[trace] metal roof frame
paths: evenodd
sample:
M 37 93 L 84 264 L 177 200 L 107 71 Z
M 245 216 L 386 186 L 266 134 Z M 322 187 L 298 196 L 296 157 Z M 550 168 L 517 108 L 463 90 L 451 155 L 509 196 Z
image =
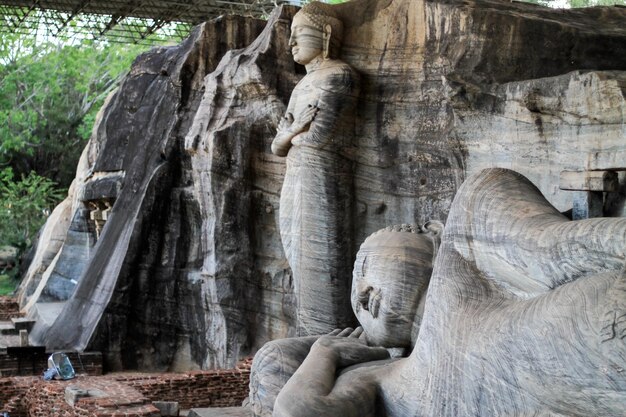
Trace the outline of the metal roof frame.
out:
M 267 17 L 276 5 L 286 1 L 280 0 L 108 0 L 0 0 L 0 33 L 32 33 L 33 28 L 45 28 L 47 36 L 70 38 L 78 36 L 95 39 L 106 37 L 106 40 L 129 43 L 149 43 L 151 34 L 158 33 L 166 37 L 179 39 L 187 35 L 192 26 L 228 13 L 261 18 Z

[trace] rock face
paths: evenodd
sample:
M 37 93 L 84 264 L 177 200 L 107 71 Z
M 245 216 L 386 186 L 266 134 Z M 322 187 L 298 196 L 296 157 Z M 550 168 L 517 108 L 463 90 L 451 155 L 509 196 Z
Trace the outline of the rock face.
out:
M 63 265 L 73 264 L 73 275 L 67 276 L 78 282 L 70 298 L 61 295 L 53 301 L 66 301 L 61 314 L 51 325 L 44 320 L 39 321 L 32 334 L 34 341 L 61 348 L 94 348 L 103 350 L 110 368 L 183 369 L 211 365 L 216 354 L 207 344 L 209 328 L 216 323 L 205 317 L 211 310 L 211 295 L 199 273 L 204 258 L 200 250 L 200 227 L 202 217 L 193 194 L 190 157 L 183 152 L 183 142 L 201 100 L 204 76 L 215 69 L 222 56 L 229 50 L 249 44 L 256 39 L 266 24 L 262 21 L 231 17 L 200 25 L 181 46 L 157 49 L 139 57 L 122 86 L 106 103 L 81 162 L 71 196 L 70 224 L 63 245 L 51 262 L 51 255 L 41 256 L 45 260 L 31 267 L 32 272 L 23 285 L 22 298 L 32 316 L 40 315 L 49 300 L 42 295 L 55 285 L 48 271 L 66 269 Z M 96 225 L 89 215 L 108 205 L 113 206 L 96 244 Z M 57 228 L 57 223 L 49 221 L 45 231 Z M 271 38 L 278 29 L 274 29 L 265 36 Z M 98 203 L 91 211 L 89 203 Z
M 305 72 L 287 53 L 290 21 L 296 9 L 285 7 L 276 11 L 262 30 L 263 22 L 231 17 L 202 25 L 181 46 L 159 49 L 139 57 L 121 88 L 107 102 L 82 159 L 70 200 L 61 208 L 63 221 L 50 222 L 21 293 L 21 302 L 34 317 L 44 302 L 66 302 L 55 323 L 38 322 L 32 340 L 55 348 L 102 349 L 109 368 L 180 369 L 234 366 L 237 359 L 257 350 L 265 341 L 295 334 L 295 310 L 292 275 L 282 249 L 278 228 L 279 195 L 285 171 L 284 162 L 269 151 L 293 88 Z M 455 192 L 467 175 L 486 167 L 512 168 L 529 177 L 559 210 L 571 209 L 574 192 L 558 189 L 560 171 L 619 170 L 626 168 L 624 137 L 626 46 L 625 9 L 616 7 L 566 11 L 513 2 L 442 0 L 357 0 L 334 7 L 345 28 L 340 58 L 358 73 L 362 84 L 355 111 L 355 140 L 350 156 L 353 166 L 353 236 L 356 247 L 373 231 L 392 224 L 445 220 Z M 625 179 L 620 172 L 618 192 L 605 195 L 605 212 L 612 215 L 624 215 Z M 98 233 L 96 219 L 106 219 Z
M 279 243 L 276 219 L 280 182 L 284 169 L 282 164 L 268 153 L 274 130 L 289 94 L 298 78 L 295 65 L 287 53 L 288 26 L 295 9 L 290 8 L 275 13 L 263 33 L 246 49 L 227 53 L 218 67 L 204 79 L 204 93 L 192 125 L 184 141 L 184 150 L 190 161 L 190 190 L 194 203 L 195 219 L 184 221 L 194 232 L 181 234 L 181 238 L 193 245 L 198 262 L 196 270 L 189 277 L 197 283 L 203 313 L 194 324 L 200 326 L 201 347 L 206 354 L 202 366 L 223 367 L 234 363 L 242 355 L 247 355 L 259 342 L 287 333 L 293 322 L 293 309 L 291 276 Z
M 455 195 L 433 268 L 417 339 L 410 357 L 386 362 L 385 342 L 371 346 L 347 333 L 321 336 L 311 347 L 302 363 L 277 396 L 271 416 L 276 417 L 335 415 L 409 417 L 418 416 L 616 416 L 623 413 L 626 402 L 626 343 L 624 339 L 626 310 L 626 218 L 599 218 L 571 221 L 550 205 L 531 182 L 513 171 L 497 168 L 482 171 L 469 177 Z M 398 334 L 412 334 L 408 323 L 383 321 L 379 323 Z M 395 299 L 404 296 L 392 285 L 382 290 L 397 293 L 397 297 L 380 300 L 380 310 L 401 311 L 391 308 Z M 361 265 L 356 262 L 353 297 L 361 284 L 377 282 L 375 275 L 356 277 Z M 372 329 L 364 314 L 359 314 L 366 335 Z M 283 369 L 293 369 L 293 363 L 285 360 Z M 432 254 L 432 249 L 422 247 L 417 250 Z M 292 355 L 293 351 L 281 348 L 280 353 Z M 403 280 L 403 274 L 396 274 L 395 281 Z M 293 361 L 298 355 L 286 358 Z

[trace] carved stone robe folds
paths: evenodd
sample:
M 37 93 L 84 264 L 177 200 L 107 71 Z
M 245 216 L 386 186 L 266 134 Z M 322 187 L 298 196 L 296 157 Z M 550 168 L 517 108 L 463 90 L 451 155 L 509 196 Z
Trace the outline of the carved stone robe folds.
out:
M 389 384 L 382 388 L 390 408 L 385 416 L 529 416 L 543 417 L 622 416 L 626 407 L 626 346 L 624 341 L 626 309 L 626 272 L 623 268 L 626 237 L 626 218 L 600 218 L 570 221 L 549 204 L 534 185 L 517 173 L 502 169 L 489 169 L 468 178 L 455 197 L 430 282 L 424 315 L 415 349 L 406 363 L 402 378 L 388 378 Z
M 287 167 L 280 202 L 280 233 L 285 253 L 293 272 L 295 292 L 297 298 L 298 332 L 301 335 L 326 333 L 335 328 L 352 324 L 354 320 L 350 307 L 349 299 L 353 258 L 352 219 L 353 194 L 352 161 L 348 156 L 354 137 L 354 110 L 358 89 L 358 76 L 348 65 L 340 61 L 327 61 L 318 69 L 307 74 L 298 84 L 292 94 L 288 109 L 295 117 L 310 105 L 320 108 L 307 131 L 295 137 L 287 157 Z

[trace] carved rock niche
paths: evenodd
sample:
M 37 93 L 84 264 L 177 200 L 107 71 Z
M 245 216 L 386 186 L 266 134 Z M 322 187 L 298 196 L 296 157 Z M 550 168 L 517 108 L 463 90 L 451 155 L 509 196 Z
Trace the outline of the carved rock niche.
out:
M 305 74 L 304 67 L 294 63 L 289 53 L 290 23 L 297 9 L 283 5 L 266 21 L 229 17 L 202 24 L 181 45 L 155 49 L 138 57 L 124 82 L 105 104 L 79 166 L 72 193 L 61 209 L 64 222 L 48 222 L 20 298 L 29 315 L 38 318 L 31 340 L 54 349 L 90 349 L 103 351 L 108 369 L 172 370 L 234 366 L 238 358 L 255 353 L 266 341 L 296 334 L 296 305 L 292 273 L 284 254 L 278 228 L 279 198 L 285 171 L 284 159 L 271 154 L 270 146 L 295 85 Z M 573 192 L 558 188 L 561 171 L 623 170 L 626 166 L 626 147 L 623 141 L 626 72 L 626 9 L 617 7 L 576 10 L 554 10 L 530 4 L 490 0 L 356 0 L 334 7 L 345 27 L 340 57 L 358 73 L 361 86 L 354 112 L 354 143 L 348 155 L 352 164 L 352 246 L 344 255 L 352 263 L 359 245 L 369 234 L 388 225 L 446 219 L 457 190 L 467 176 L 486 167 L 510 168 L 527 176 L 560 212 L 572 208 Z M 82 254 L 72 249 L 72 218 L 87 219 L 85 191 L 99 178 L 116 177 L 114 203 L 97 237 Z M 37 298 L 55 266 L 74 258 L 79 257 L 81 266 L 70 271 L 76 288 L 52 307 L 49 300 Z M 617 191 L 605 199 L 608 214 L 624 215 L 624 176 L 619 173 Z M 320 321 L 329 312 L 319 311 Z

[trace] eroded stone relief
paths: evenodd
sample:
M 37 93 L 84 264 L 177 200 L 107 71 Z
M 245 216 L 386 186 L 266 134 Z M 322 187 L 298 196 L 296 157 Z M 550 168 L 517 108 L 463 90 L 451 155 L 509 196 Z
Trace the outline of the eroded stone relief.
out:
M 241 357 L 253 354 L 268 341 L 308 331 L 296 319 L 315 315 L 314 325 L 329 331 L 351 315 L 349 283 L 358 244 L 375 231 L 389 225 L 447 219 L 453 198 L 465 178 L 487 167 L 509 168 L 526 176 L 561 213 L 572 209 L 578 193 L 595 193 L 583 208 L 592 216 L 600 199 L 606 215 L 623 216 L 626 198 L 626 152 L 623 141 L 626 52 L 625 9 L 598 7 L 582 10 L 554 10 L 527 3 L 492 0 L 356 0 L 315 10 L 313 21 L 297 18 L 311 36 L 308 51 L 297 51 L 299 61 L 314 57 L 321 67 L 309 73 L 289 55 L 290 30 L 297 8 L 280 6 L 267 22 L 230 16 L 200 25 L 182 45 L 156 49 L 141 56 L 102 110 L 77 173 L 73 196 L 57 208 L 45 230 L 19 300 L 31 317 L 61 283 L 67 299 L 54 322 L 37 322 L 30 339 L 54 349 L 85 349 L 103 351 L 107 369 L 176 370 L 234 366 Z M 592 173 L 615 172 L 618 184 L 592 190 L 558 181 L 562 172 Z M 97 240 L 85 203 L 111 197 L 113 206 Z M 513 273 L 521 279 L 499 285 L 520 297 L 528 291 L 526 274 Z M 361 314 L 375 310 L 376 291 L 362 291 Z M 432 376 L 459 358 L 446 362 L 425 345 L 421 349 L 434 358 Z M 434 325 L 426 307 L 417 340 Z M 474 338 L 444 321 L 441 325 L 463 340 Z M 620 330 L 609 320 L 603 326 L 607 338 Z M 511 339 L 506 324 L 497 331 L 499 339 Z M 504 278 L 510 266 L 493 263 Z M 351 83 L 356 95 L 337 93 Z M 271 143 L 290 129 L 294 131 L 277 142 L 273 154 Z M 281 238 L 281 223 L 288 223 L 289 236 Z M 304 78 L 312 89 L 293 89 Z M 336 278 L 338 287 L 327 287 L 322 281 Z M 447 415 L 456 415 L 453 396 Z M 513 250 L 496 256 L 510 259 Z M 282 194 L 283 185 L 296 191 Z M 302 245 L 314 241 L 314 251 Z M 298 271 L 301 259 L 307 270 Z
M 601 218 L 571 221 L 553 207 L 530 181 L 515 172 L 502 169 L 490 169 L 471 176 L 460 189 L 452 205 L 430 281 L 424 312 L 412 353 L 408 358 L 389 360 L 387 338 L 362 338 L 368 331 L 368 321 L 359 316 L 366 331 L 348 329 L 314 340 L 303 361 L 277 397 L 272 415 L 277 417 L 334 415 L 359 416 L 617 416 L 623 413 L 626 399 L 626 273 L 624 257 L 626 246 L 626 218 Z M 357 259 L 353 292 L 353 306 L 358 314 L 360 304 L 364 304 L 359 276 L 362 267 Z M 401 334 L 408 339 L 412 326 L 400 327 L 382 322 L 391 335 Z M 259 352 L 261 364 L 269 357 L 279 360 L 274 346 Z M 398 282 L 403 275 L 389 268 L 388 282 Z M 369 314 L 374 314 L 370 291 Z M 289 345 L 289 339 L 279 345 Z M 282 366 L 293 366 L 293 361 Z
M 110 201 L 105 199 L 106 200 L 94 201 L 89 201 L 87 204 L 89 208 L 89 218 L 93 223 L 95 227 L 96 239 L 99 239 L 105 224 L 108 219 L 111 212 L 112 204 Z
M 352 309 L 362 327 L 335 330 L 328 336 L 313 336 L 276 340 L 267 344 L 256 354 L 251 375 L 251 407 L 256 416 L 272 416 L 275 399 L 286 383 L 290 381 L 282 394 L 285 402 L 296 394 L 301 386 L 300 375 L 319 370 L 329 363 L 329 356 L 320 360 L 314 352 L 327 350 L 324 346 L 336 345 L 336 349 L 342 351 L 342 367 L 355 363 L 364 363 L 388 357 L 387 349 L 373 349 L 371 355 L 366 357 L 359 352 L 370 346 L 390 348 L 395 355 L 408 354 L 417 337 L 422 318 L 427 289 L 443 226 L 438 222 L 430 222 L 423 227 L 408 225 L 391 226 L 374 233 L 365 240 L 361 246 L 354 265 L 351 298 Z M 312 383 L 328 384 L 332 382 L 339 367 L 329 366 L 313 378 Z M 289 379 L 298 371 L 293 380 Z

